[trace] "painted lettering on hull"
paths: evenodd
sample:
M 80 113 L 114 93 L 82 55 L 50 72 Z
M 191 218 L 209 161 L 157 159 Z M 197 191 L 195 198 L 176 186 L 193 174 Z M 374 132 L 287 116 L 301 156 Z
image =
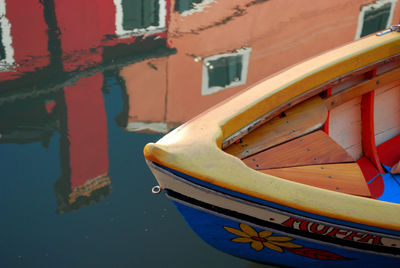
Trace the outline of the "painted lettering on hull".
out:
M 330 226 L 301 219 L 291 217 L 281 224 L 288 227 L 293 229 L 300 230 L 305 232 L 317 234 L 356 242 L 365 243 L 375 245 L 383 245 L 381 236 L 359 232 L 343 229 L 336 227 Z

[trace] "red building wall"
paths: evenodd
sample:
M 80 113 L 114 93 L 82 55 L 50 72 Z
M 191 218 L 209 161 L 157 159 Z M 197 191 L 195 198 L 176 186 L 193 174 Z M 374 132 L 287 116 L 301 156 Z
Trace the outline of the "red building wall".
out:
M 12 45 L 14 52 L 15 65 L 13 70 L 0 72 L 0 82 L 18 77 L 27 72 L 33 72 L 50 64 L 50 59 L 48 31 L 49 27 L 46 22 L 45 16 L 55 16 L 54 20 L 60 31 L 58 37 L 61 44 L 63 67 L 64 71 L 69 72 L 75 70 L 80 70 L 98 64 L 102 62 L 103 46 L 114 46 L 121 43 L 131 43 L 142 35 L 120 37 L 116 36 L 116 7 L 113 0 L 54 0 L 54 14 L 45 14 L 44 5 L 39 1 L 9 0 L 0 0 L 5 2 L 6 10 L 6 16 L 11 26 Z M 166 0 L 166 25 L 168 25 L 170 0 Z M 155 34 L 162 38 L 166 38 L 166 30 Z
M 60 37 L 63 54 L 63 65 L 65 71 L 71 71 L 77 69 L 82 69 L 86 67 L 100 63 L 102 59 L 101 55 L 102 51 L 100 45 L 104 35 L 109 33 L 103 31 L 112 29 L 105 29 L 106 25 L 100 25 L 99 22 L 103 21 L 99 12 L 98 8 L 102 6 L 102 11 L 107 10 L 116 10 L 112 1 L 102 1 L 96 5 L 96 2 L 89 0 L 55 0 L 56 16 L 61 33 Z M 112 18 L 106 21 L 111 24 Z
M 49 64 L 48 52 L 47 47 L 48 40 L 46 32 L 47 28 L 44 17 L 43 5 L 38 1 L 10 0 L 5 2 L 6 12 L 6 16 L 11 26 L 10 28 L 12 41 L 12 45 L 14 52 L 14 58 L 16 65 L 13 71 L 0 72 L 0 81 L 16 78 L 20 76 L 25 72 L 31 72 L 38 68 L 45 66 Z

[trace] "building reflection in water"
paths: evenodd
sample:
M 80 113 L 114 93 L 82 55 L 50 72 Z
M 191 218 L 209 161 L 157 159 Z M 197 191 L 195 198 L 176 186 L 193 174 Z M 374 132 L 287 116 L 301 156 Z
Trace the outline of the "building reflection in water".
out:
M 112 73 L 121 82 L 123 103 L 120 114 L 114 122 L 128 131 L 164 133 L 265 77 L 312 56 L 387 27 L 400 21 L 400 4 L 395 0 L 368 1 L 356 0 L 321 1 L 308 4 L 294 0 L 285 2 L 284 8 L 281 1 L 251 0 L 214 1 L 210 0 L 72 0 L 68 1 L 54 0 L 31 1 L 13 0 L 0 0 L 0 143 L 23 143 L 41 142 L 46 148 L 55 132 L 59 132 L 61 174 L 55 185 L 59 213 L 73 210 L 109 195 L 112 185 L 109 176 L 107 120 L 104 104 L 104 72 Z
M 107 174 L 109 166 L 107 138 L 107 121 L 102 90 L 103 77 L 100 73 L 93 76 L 82 78 L 74 85 L 62 89 L 58 91 L 5 103 L 0 106 L 0 121 L 1 143 L 10 143 L 23 144 L 35 142 L 40 142 L 44 147 L 48 147 L 51 139 L 55 132 L 59 132 L 61 137 L 59 141 L 60 151 L 61 176 L 55 184 L 55 191 L 57 198 L 57 212 L 63 212 L 78 208 L 82 205 L 87 204 L 94 200 L 98 201 L 101 197 L 110 194 L 110 180 Z
M 100 200 L 111 193 L 111 181 L 108 173 L 109 169 L 107 123 L 103 92 L 103 73 L 145 59 L 169 55 L 177 51 L 166 46 L 167 7 L 165 1 L 97 1 L 94 7 L 92 1 L 67 1 L 48 0 L 29 2 L 0 0 L 1 7 L 0 82 L 0 142 L 22 144 L 40 141 L 46 148 L 55 132 L 61 133 L 59 142 L 61 173 L 54 186 L 57 199 L 57 211 L 61 213 L 78 209 L 83 206 Z M 131 10 L 142 10 L 143 14 L 131 14 Z M 25 11 L 21 12 L 22 3 Z
M 107 121 L 102 90 L 103 78 L 102 74 L 97 74 L 90 77 L 81 78 L 75 85 L 63 88 L 63 91 L 57 93 L 56 100 L 56 106 L 59 122 L 59 129 L 61 134 L 60 143 L 61 176 L 55 184 L 55 190 L 58 204 L 57 209 L 61 213 L 72 209 L 76 209 L 85 204 L 89 204 L 92 200 L 97 201 L 110 193 L 111 182 L 109 176 L 107 175 L 109 167 L 107 131 Z

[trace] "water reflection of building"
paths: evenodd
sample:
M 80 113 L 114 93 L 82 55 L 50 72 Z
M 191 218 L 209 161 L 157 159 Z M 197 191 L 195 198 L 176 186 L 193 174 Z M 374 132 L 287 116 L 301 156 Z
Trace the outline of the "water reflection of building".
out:
M 111 188 L 111 183 L 108 173 L 109 165 L 108 152 L 107 121 L 102 90 L 103 78 L 102 74 L 97 74 L 90 77 L 80 79 L 75 85 L 67 87 L 62 91 L 57 93 L 55 111 L 58 115 L 60 128 L 60 144 L 61 176 L 55 184 L 55 189 L 58 203 L 57 210 L 61 212 L 77 209 L 83 205 L 87 205 L 94 201 L 98 201 L 103 197 L 109 195 Z
M 228 1 L 190 0 L 171 0 L 171 19 L 168 30 L 168 42 L 176 48 L 178 53 L 161 59 L 151 60 L 123 68 L 120 74 L 126 82 L 128 110 L 126 129 L 132 131 L 149 131 L 166 132 L 171 128 L 191 118 L 210 107 L 269 75 L 322 52 L 341 45 L 399 22 L 400 6 L 397 0 L 380 0 L 376 1 L 354 0 L 324 1 L 293 1 L 239 0 Z
M 91 1 L 74 0 L 70 1 L 53 0 L 33 1 L 28 2 L 20 0 L 0 0 L 0 143 L 28 143 L 40 141 L 47 147 L 55 132 L 59 132 L 61 175 L 55 184 L 58 212 L 70 211 L 99 200 L 111 192 L 111 181 L 108 174 L 109 165 L 107 138 L 107 121 L 102 90 L 103 78 L 102 72 L 111 70 L 146 59 L 165 56 L 175 53 L 174 49 L 168 48 L 166 40 L 166 29 L 169 17 L 169 0 L 129 1 L 123 0 Z M 131 11 L 141 10 L 138 14 Z

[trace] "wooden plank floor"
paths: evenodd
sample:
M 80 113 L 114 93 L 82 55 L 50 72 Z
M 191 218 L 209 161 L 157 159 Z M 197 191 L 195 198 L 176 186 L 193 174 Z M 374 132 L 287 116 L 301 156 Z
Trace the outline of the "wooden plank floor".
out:
M 339 164 L 317 165 L 294 167 L 289 168 L 273 169 L 260 170 L 261 172 L 281 178 L 317 187 L 334 191 L 361 196 L 370 197 L 371 195 L 369 189 L 359 166 L 355 163 L 345 163 L 343 164 Z
M 237 144 L 233 144 L 224 150 L 226 152 L 242 159 L 271 147 L 275 146 L 288 140 L 296 138 L 320 128 L 324 123 L 327 118 L 328 111 L 324 103 L 320 97 L 316 96 L 286 111 L 279 116 L 266 123 L 248 134 L 242 138 L 242 142 Z
M 354 162 L 353 158 L 339 145 L 323 131 L 316 131 L 316 132 L 309 134 L 291 141 L 267 150 L 251 156 L 243 160 L 245 164 L 254 169 L 264 169 L 279 168 L 310 165 L 321 164 L 328 164 L 350 162 Z

